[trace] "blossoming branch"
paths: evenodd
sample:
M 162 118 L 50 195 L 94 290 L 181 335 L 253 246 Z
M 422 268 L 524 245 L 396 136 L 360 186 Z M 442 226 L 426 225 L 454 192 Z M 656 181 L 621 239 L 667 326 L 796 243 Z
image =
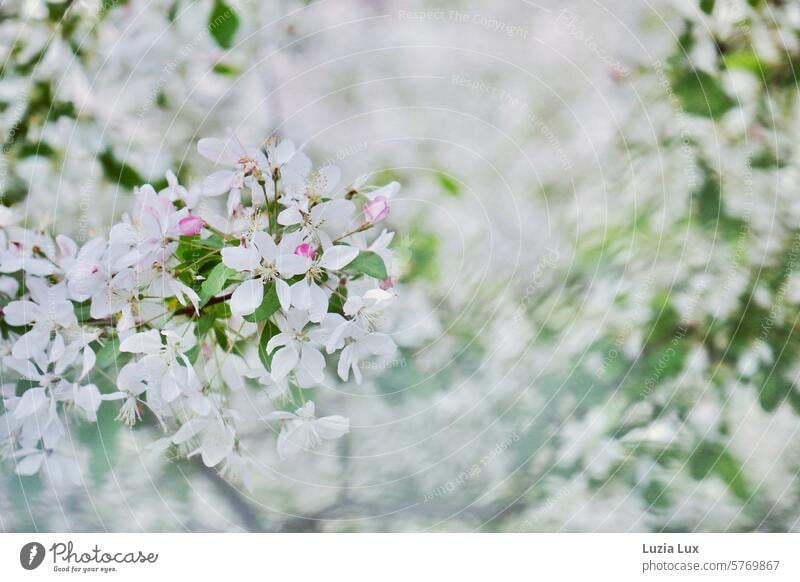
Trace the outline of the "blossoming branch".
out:
M 326 365 L 338 357 L 336 372 L 340 379 L 362 381 L 361 362 L 367 357 L 394 352 L 394 340 L 380 331 L 381 313 L 393 300 L 391 232 L 375 227 L 388 216 L 398 183 L 370 188 L 363 177 L 342 190 L 339 169 L 331 165 L 314 169 L 309 158 L 289 141 L 268 140 L 261 149 L 244 147 L 233 134 L 228 139 L 202 138 L 197 151 L 220 168 L 200 181 L 186 187 L 170 172 L 167 187 L 159 192 L 147 184 L 136 190 L 134 207 L 107 235 L 80 246 L 64 235 L 52 236 L 17 226 L 6 207 L 0 237 L 0 293 L 2 297 L 2 414 L 0 418 L 0 452 L 13 460 L 17 474 L 32 475 L 43 471 L 55 480 L 80 480 L 80 466 L 70 446 L 68 423 L 76 419 L 95 423 L 100 407 L 117 406 L 116 420 L 131 426 L 148 421 L 164 433 L 151 447 L 179 456 L 200 456 L 204 464 L 232 477 L 246 477 L 251 462 L 240 449 L 238 422 L 241 416 L 230 397 L 249 383 L 262 387 L 275 408 L 262 415 L 265 424 L 278 430 L 277 451 L 283 459 L 348 433 L 349 420 L 339 415 L 320 416 L 305 391 L 326 382 Z M 212 199 L 226 195 L 225 212 L 215 213 Z

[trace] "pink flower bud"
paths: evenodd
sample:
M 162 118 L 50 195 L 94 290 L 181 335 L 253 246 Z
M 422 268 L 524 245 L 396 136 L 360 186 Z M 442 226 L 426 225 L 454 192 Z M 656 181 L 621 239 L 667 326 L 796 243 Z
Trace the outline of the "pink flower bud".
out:
M 205 221 L 200 217 L 192 215 L 188 215 L 180 220 L 178 224 L 178 229 L 181 234 L 185 236 L 198 235 L 205 225 Z
M 368 223 L 372 224 L 376 224 L 382 221 L 388 216 L 390 209 L 389 200 L 383 196 L 377 196 L 377 197 L 365 204 L 363 210 L 364 215 Z
M 314 259 L 316 253 L 314 249 L 311 244 L 307 243 L 302 243 L 295 249 L 294 254 L 312 259 Z
M 392 289 L 395 285 L 393 278 L 390 276 L 385 279 L 381 281 L 380 280 L 379 287 L 383 290 L 387 290 Z

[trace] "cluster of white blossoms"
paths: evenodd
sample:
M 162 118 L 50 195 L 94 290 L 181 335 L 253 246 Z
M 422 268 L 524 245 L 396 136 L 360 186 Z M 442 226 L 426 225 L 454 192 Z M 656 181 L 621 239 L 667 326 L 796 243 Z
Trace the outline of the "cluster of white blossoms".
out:
M 343 380 L 362 380 L 360 365 L 365 358 L 394 352 L 394 341 L 379 329 L 382 311 L 393 302 L 391 232 L 375 227 L 387 217 L 398 183 L 372 188 L 365 177 L 342 189 L 338 167 L 313 168 L 310 159 L 289 141 L 268 140 L 262 148 L 246 148 L 233 134 L 227 139 L 205 138 L 198 141 L 198 152 L 222 168 L 190 186 L 182 186 L 170 172 L 167 187 L 158 192 L 148 184 L 136 190 L 134 208 L 104 236 L 79 245 L 68 237 L 19 228 L 9 208 L 0 215 L 0 293 L 2 297 L 2 414 L 0 418 L 0 452 L 11 459 L 18 474 L 32 475 L 43 471 L 55 480 L 81 478 L 68 430 L 70 419 L 95 421 L 100 406 L 118 406 L 117 420 L 126 424 L 149 423 L 164 433 L 151 447 L 178 456 L 201 456 L 203 464 L 237 476 L 248 461 L 238 448 L 237 421 L 241 414 L 230 403 L 231 394 L 249 384 L 266 391 L 275 406 L 263 414 L 264 423 L 277 432 L 278 453 L 283 459 L 349 432 L 349 420 L 339 415 L 320 417 L 304 391 L 327 382 L 326 365 L 338 355 L 337 375 Z M 227 195 L 226 213 L 215 214 L 210 198 Z

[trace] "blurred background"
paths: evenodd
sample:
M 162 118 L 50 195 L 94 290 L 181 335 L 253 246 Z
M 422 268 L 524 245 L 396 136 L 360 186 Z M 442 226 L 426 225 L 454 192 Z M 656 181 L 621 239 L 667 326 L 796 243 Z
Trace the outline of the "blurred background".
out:
M 244 447 L 257 471 L 245 482 L 189 462 L 169 462 L 146 447 L 158 435 L 149 427 L 126 428 L 109 416 L 71 431 L 83 461 L 83 486 L 71 488 L 17 475 L 6 461 L 0 474 L 0 530 L 15 531 L 792 531 L 800 529 L 799 261 L 800 233 L 797 71 L 800 54 L 800 4 L 771 0 L 543 1 L 391 0 L 1 0 L 0 16 L 0 127 L 3 141 L 0 227 L 16 217 L 31 227 L 70 233 L 81 243 L 102 232 L 132 204 L 132 187 L 148 182 L 163 188 L 168 169 L 186 181 L 208 172 L 196 153 L 196 140 L 233 129 L 244 142 L 259 143 L 273 133 L 296 140 L 316 161 L 340 165 L 346 183 L 365 173 L 404 185 L 390 217 L 400 255 L 399 303 L 390 326 L 401 350 L 365 367 L 365 384 L 336 383 L 314 395 L 351 419 L 352 432 L 339 442 L 289 462 L 279 461 L 255 414 Z M 242 411 L 267 398 L 255 389 L 242 393 Z

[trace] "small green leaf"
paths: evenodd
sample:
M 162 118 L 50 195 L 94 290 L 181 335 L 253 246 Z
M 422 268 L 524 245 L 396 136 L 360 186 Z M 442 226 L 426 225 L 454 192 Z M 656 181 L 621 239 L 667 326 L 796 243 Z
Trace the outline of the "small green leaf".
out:
M 792 391 L 792 384 L 783 379 L 777 371 L 773 371 L 769 379 L 765 381 L 759 392 L 758 396 L 759 402 L 764 410 L 768 412 L 774 411 L 781 403 L 789 397 Z
M 215 0 L 213 8 L 208 21 L 208 29 L 211 35 L 222 48 L 229 49 L 233 44 L 233 40 L 239 25 L 239 20 L 235 11 L 222 0 Z
M 707 117 L 716 120 L 720 118 L 731 108 L 735 105 L 735 101 L 725 92 L 719 80 L 704 71 L 687 68 L 674 72 L 672 82 L 674 92 L 680 99 L 684 110 L 690 114 Z
M 453 178 L 446 174 L 442 172 L 438 172 L 437 177 L 438 181 L 447 193 L 453 196 L 459 196 L 461 193 L 461 189 L 459 184 Z
M 347 287 L 339 285 L 329 299 L 329 307 L 328 312 L 337 313 L 344 316 L 343 309 L 344 304 L 347 300 L 348 292 Z
M 280 329 L 272 321 L 267 320 L 264 325 L 259 341 L 258 354 L 261 361 L 267 371 L 271 371 L 271 366 L 272 354 L 268 354 L 266 350 L 267 345 L 271 338 L 281 332 Z
M 133 355 L 120 352 L 119 348 L 120 342 L 118 338 L 114 337 L 106 342 L 96 353 L 96 357 L 95 368 L 101 370 L 105 370 L 122 367 Z
M 700 7 L 703 12 L 710 15 L 712 12 L 715 4 L 715 0 L 700 0 Z
M 355 271 L 379 279 L 386 279 L 388 275 L 383 259 L 375 253 L 370 251 L 363 251 L 350 263 L 347 265 L 346 269 Z
M 128 189 L 132 189 L 145 183 L 145 181 L 139 173 L 131 166 L 126 163 L 119 160 L 115 157 L 111 149 L 107 149 L 99 154 L 98 158 L 107 179 Z
M 202 283 L 200 295 L 200 306 L 205 305 L 209 300 L 220 292 L 224 288 L 226 283 L 229 278 L 236 274 L 236 271 L 226 266 L 224 263 L 220 262 L 212 269 L 206 280 Z
M 89 301 L 81 303 L 74 303 L 73 305 L 74 311 L 79 323 L 84 323 L 92 318 L 90 313 L 91 305 Z
M 213 72 L 220 75 L 229 76 L 237 76 L 241 74 L 241 70 L 234 66 L 224 63 L 216 63 L 212 68 Z
M 725 482 L 732 494 L 741 500 L 747 502 L 751 497 L 751 491 L 744 477 L 741 467 L 734 457 L 720 444 L 704 441 L 699 444 L 692 453 L 689 459 L 689 471 L 694 479 L 701 480 L 713 474 L 719 477 Z
M 247 322 L 259 322 L 267 319 L 279 309 L 280 305 L 276 289 L 274 284 L 269 284 L 264 293 L 264 297 L 261 304 L 254 313 L 243 317 Z

